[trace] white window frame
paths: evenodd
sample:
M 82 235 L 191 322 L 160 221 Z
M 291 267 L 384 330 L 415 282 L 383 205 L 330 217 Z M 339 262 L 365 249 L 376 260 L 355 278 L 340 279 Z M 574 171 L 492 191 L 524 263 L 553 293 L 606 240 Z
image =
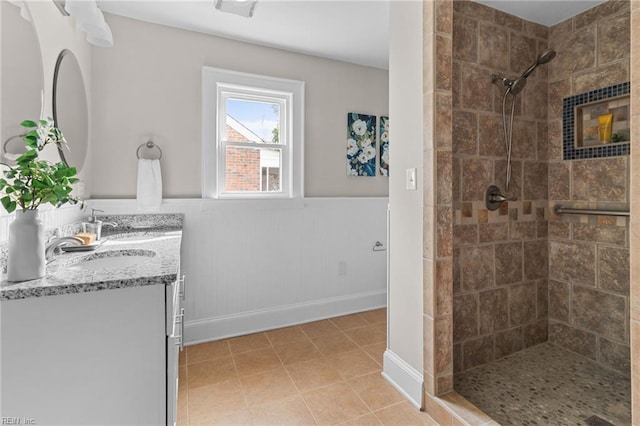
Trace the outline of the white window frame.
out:
M 232 71 L 209 67 L 203 67 L 203 113 L 202 118 L 203 134 L 202 193 L 204 198 L 227 199 L 260 199 L 303 198 L 304 98 L 304 82 Z M 282 149 L 280 176 L 282 192 L 225 192 L 225 155 L 227 146 L 266 147 Z M 279 130 L 282 143 L 274 144 L 260 144 L 224 142 L 226 122 L 226 102 L 228 98 L 252 100 L 264 99 L 272 103 L 276 98 L 281 108 L 281 126 Z

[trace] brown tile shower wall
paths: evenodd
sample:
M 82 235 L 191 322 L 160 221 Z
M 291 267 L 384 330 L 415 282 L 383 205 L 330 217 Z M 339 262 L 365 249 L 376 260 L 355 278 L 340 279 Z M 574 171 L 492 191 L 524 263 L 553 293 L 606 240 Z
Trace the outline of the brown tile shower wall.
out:
M 498 211 L 487 211 L 484 201 L 486 188 L 493 183 L 505 190 L 506 152 L 504 144 L 502 117 L 502 96 L 505 88 L 491 83 L 492 74 L 514 77 L 525 71 L 548 46 L 548 28 L 470 1 L 455 1 L 453 19 L 453 118 L 452 151 L 454 227 L 453 231 L 454 293 L 453 310 L 454 370 L 461 371 L 499 358 L 547 340 L 547 296 L 548 292 L 547 271 L 547 132 L 547 69 L 542 65 L 529 78 L 526 87 L 517 99 L 513 135 L 513 155 L 512 176 L 509 194 L 519 197 L 517 202 L 503 203 Z
M 630 366 L 629 337 L 629 219 L 603 216 L 556 216 L 551 214 L 549 227 L 549 340 L 553 343 L 590 358 L 602 364 L 628 373 Z M 557 56 L 549 65 L 549 207 L 559 203 L 574 207 L 627 209 L 629 204 L 629 157 L 619 157 L 566 161 L 562 159 L 562 98 L 630 80 L 630 1 L 611 0 L 550 28 L 549 43 L 557 52 Z
M 425 151 L 424 236 L 425 246 L 423 254 L 424 264 L 424 388 L 427 395 L 440 395 L 453 390 L 452 323 L 452 249 L 453 231 L 452 186 L 451 182 L 452 166 L 451 146 L 452 112 L 451 88 L 452 82 L 451 64 L 452 38 L 452 0 L 424 1 L 424 71 Z

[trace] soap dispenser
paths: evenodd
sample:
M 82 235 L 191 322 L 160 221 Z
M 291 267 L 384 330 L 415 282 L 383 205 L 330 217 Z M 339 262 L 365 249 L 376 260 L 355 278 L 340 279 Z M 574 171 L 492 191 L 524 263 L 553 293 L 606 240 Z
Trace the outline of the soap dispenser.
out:
M 82 222 L 82 226 L 83 232 L 88 232 L 96 234 L 96 240 L 100 240 L 101 235 L 101 231 L 103 222 L 97 219 L 94 212 L 104 212 L 103 210 L 95 209 L 91 209 L 91 215 L 87 218 L 87 222 Z

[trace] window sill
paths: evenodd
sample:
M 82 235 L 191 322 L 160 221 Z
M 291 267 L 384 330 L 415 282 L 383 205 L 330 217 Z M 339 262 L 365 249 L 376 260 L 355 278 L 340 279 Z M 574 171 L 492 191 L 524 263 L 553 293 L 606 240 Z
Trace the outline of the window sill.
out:
M 217 199 L 213 198 L 202 198 L 201 211 L 208 211 L 229 208 L 235 208 L 257 210 L 288 209 L 300 209 L 304 207 L 304 198 L 234 198 Z

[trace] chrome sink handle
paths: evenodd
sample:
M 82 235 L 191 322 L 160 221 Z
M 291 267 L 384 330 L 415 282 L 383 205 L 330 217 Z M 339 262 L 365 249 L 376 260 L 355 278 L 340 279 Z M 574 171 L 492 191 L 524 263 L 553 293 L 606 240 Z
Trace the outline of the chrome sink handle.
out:
M 61 237 L 55 238 L 49 242 L 47 244 L 45 248 L 45 258 L 47 263 L 49 263 L 55 259 L 55 250 L 60 246 L 69 243 L 74 243 L 74 245 L 83 245 L 84 241 L 79 238 L 71 236 Z

